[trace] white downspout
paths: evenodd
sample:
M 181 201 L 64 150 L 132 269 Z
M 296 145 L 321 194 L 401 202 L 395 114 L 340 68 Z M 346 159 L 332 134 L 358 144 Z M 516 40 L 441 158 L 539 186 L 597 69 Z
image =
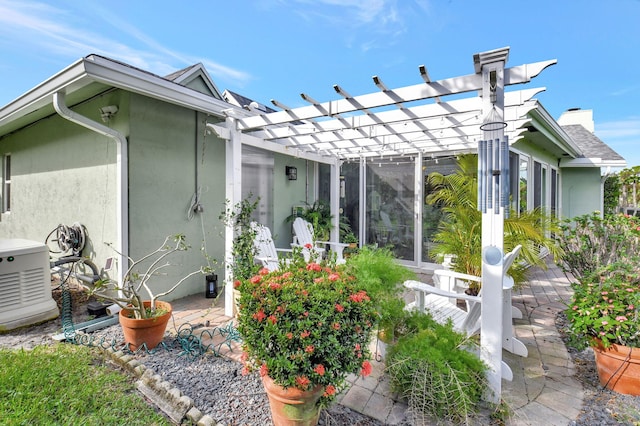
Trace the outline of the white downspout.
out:
M 603 218 L 605 213 L 604 210 L 604 199 L 605 185 L 606 179 L 610 176 L 611 172 L 611 167 L 607 167 L 606 171 L 605 171 L 604 175 L 601 176 L 600 187 L 600 217 Z
M 119 229 L 117 240 L 116 248 L 118 252 L 118 282 L 122 283 L 124 279 L 124 275 L 127 269 L 129 249 L 128 232 L 128 178 L 127 139 L 123 134 L 113 129 L 79 114 L 71 110 L 66 106 L 65 99 L 65 94 L 62 90 L 53 94 L 53 105 L 58 114 L 65 119 L 75 123 L 95 132 L 113 139 L 116 143 L 116 192 L 116 222 Z

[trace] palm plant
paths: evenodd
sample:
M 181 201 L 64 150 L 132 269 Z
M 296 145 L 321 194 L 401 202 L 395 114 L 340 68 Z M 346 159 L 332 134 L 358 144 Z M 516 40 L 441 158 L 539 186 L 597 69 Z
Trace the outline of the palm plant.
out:
M 441 205 L 444 215 L 433 238 L 436 245 L 433 251 L 440 263 L 446 254 L 453 255 L 452 270 L 481 277 L 481 254 L 482 247 L 481 234 L 482 213 L 477 209 L 477 155 L 469 154 L 458 157 L 458 168 L 455 173 L 448 175 L 433 173 L 428 176 L 428 181 L 436 190 L 427 197 L 428 204 Z M 523 245 L 519 256 L 526 262 L 515 262 L 508 272 L 514 279 L 515 283 L 523 283 L 526 279 L 526 271 L 528 266 L 546 267 L 546 262 L 539 256 L 541 248 L 546 248 L 555 260 L 562 251 L 551 236 L 559 230 L 557 222 L 542 209 L 536 209 L 518 214 L 513 208 L 509 218 L 504 220 L 504 253 L 509 251 L 519 244 Z

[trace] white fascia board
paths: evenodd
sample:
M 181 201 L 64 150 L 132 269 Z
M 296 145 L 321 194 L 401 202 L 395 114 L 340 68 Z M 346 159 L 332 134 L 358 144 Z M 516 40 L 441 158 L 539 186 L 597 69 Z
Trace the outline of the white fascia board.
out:
M 237 109 L 240 115 L 249 115 L 243 110 L 225 102 L 205 95 L 196 91 L 134 68 L 100 57 L 92 55 L 77 61 L 0 109 L 0 126 L 11 121 L 18 116 L 23 116 L 46 105 L 51 103 L 53 94 L 59 91 L 63 91 L 68 94 L 92 83 L 97 82 L 127 90 L 167 102 L 221 117 L 225 116 L 224 110 Z
M 233 105 L 227 103 L 211 97 L 189 88 L 137 69 L 96 56 L 85 57 L 85 66 L 87 74 L 94 80 L 109 85 L 124 89 L 170 103 L 202 111 L 211 114 L 224 117 L 223 110 L 234 109 Z
M 581 151 L 571 138 L 538 101 L 536 108 L 531 110 L 529 114 L 535 127 L 540 131 L 544 133 L 546 137 L 573 157 L 578 157 L 581 155 Z
M 560 168 L 573 168 L 596 167 L 626 167 L 627 165 L 626 160 L 604 160 L 600 158 L 589 158 L 581 157 L 583 158 L 568 159 L 564 159 L 564 158 L 560 160 Z
M 86 75 L 82 58 L 61 71 L 25 93 L 0 109 L 0 126 L 13 120 L 15 116 L 20 116 L 49 104 L 52 103 L 52 95 L 64 88 L 76 88 L 81 87 L 89 83 L 86 79 Z

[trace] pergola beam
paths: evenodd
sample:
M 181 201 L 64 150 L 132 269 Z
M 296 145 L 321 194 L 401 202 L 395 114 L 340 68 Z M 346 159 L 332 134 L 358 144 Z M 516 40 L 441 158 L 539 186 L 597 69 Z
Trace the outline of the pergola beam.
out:
M 281 111 L 244 118 L 238 120 L 238 129 L 243 131 L 268 125 L 290 123 L 292 116 L 296 120 L 307 120 L 324 116 L 334 116 L 338 114 L 350 113 L 360 110 L 355 104 L 365 109 L 373 109 L 391 105 L 397 102 L 407 103 L 441 96 L 459 94 L 482 90 L 482 78 L 480 74 L 471 74 L 465 76 L 450 78 L 428 83 L 423 83 L 394 89 L 395 96 L 392 100 L 386 93 L 377 92 L 354 97 L 350 100 L 342 99 L 321 103 L 323 113 L 315 105 L 297 108 L 293 110 Z M 527 83 L 547 67 L 557 62 L 556 60 L 550 60 L 513 67 L 505 70 L 505 85 Z

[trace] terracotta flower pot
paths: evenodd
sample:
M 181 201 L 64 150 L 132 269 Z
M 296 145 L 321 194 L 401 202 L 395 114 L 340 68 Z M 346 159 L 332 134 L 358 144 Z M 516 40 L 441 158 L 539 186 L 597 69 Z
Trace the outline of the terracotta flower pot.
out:
M 601 385 L 609 389 L 619 393 L 640 396 L 640 348 L 633 348 L 616 344 L 612 344 L 609 348 L 604 348 L 598 341 L 593 347 L 597 369 Z
M 146 344 L 147 349 L 154 349 L 163 339 L 167 324 L 171 316 L 172 308 L 168 302 L 156 301 L 156 308 L 162 309 L 167 311 L 166 313 L 152 318 L 142 319 L 130 318 L 131 311 L 127 309 L 120 310 L 119 319 L 124 335 L 125 341 L 129 346 L 130 350 L 135 351 L 144 344 Z M 150 306 L 150 301 L 143 301 L 145 307 Z
M 266 375 L 261 378 L 268 397 L 274 426 L 312 426 L 317 425 L 319 419 L 320 409 L 317 404 L 318 401 L 324 392 L 324 386 L 318 386 L 308 391 L 304 391 L 294 388 L 284 388 L 274 383 L 272 379 Z

